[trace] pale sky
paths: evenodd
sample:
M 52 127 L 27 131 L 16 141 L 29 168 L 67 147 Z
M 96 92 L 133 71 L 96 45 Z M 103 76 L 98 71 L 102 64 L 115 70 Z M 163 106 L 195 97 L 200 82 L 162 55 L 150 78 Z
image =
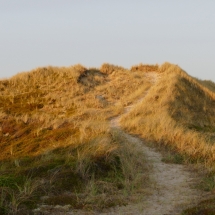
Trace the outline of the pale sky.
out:
M 152 64 L 161 64 L 167 61 L 178 65 L 191 75 L 203 79 L 210 79 L 215 81 L 215 0 L 169 0 L 0 0 L 0 78 L 9 77 L 19 72 L 29 71 L 35 68 L 51 65 L 54 66 L 68 66 L 80 63 L 87 67 L 100 67 L 102 63 L 106 62 L 129 68 L 133 65 L 141 63 Z

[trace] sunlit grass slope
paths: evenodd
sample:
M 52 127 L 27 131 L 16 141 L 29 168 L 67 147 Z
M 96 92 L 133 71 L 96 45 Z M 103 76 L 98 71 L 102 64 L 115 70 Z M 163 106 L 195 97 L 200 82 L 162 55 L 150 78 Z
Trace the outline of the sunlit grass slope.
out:
M 151 87 L 151 83 L 143 72 L 137 70 L 132 72 L 124 68 L 104 63 L 99 69 L 93 68 L 86 68 L 81 65 L 77 65 L 69 67 L 54 67 L 38 68 L 32 71 L 18 74 L 12 78 L 0 81 L 0 139 L 1 149 L 0 158 L 1 162 L 0 169 L 0 209 L 2 214 L 22 214 L 39 204 L 69 204 L 76 208 L 97 208 L 108 207 L 118 204 L 125 204 L 127 200 L 123 194 L 128 193 L 140 184 L 146 184 L 141 180 L 147 180 L 144 156 L 137 148 L 126 140 L 119 130 L 110 128 L 109 119 L 123 112 L 124 107 L 140 98 L 145 91 Z M 151 66 L 155 71 L 158 66 Z M 49 197 L 41 200 L 41 196 Z
M 25 214 L 42 204 L 55 205 L 70 205 L 74 208 L 86 208 L 92 210 L 125 204 L 130 201 L 131 193 L 135 190 L 143 190 L 148 182 L 147 167 L 143 152 L 128 140 L 119 129 L 110 127 L 110 119 L 123 113 L 126 106 L 134 104 L 132 110 L 122 116 L 121 125 L 130 133 L 141 135 L 144 139 L 156 142 L 156 144 L 169 146 L 173 150 L 183 155 L 190 161 L 201 161 L 208 167 L 214 167 L 215 153 L 215 85 L 212 81 L 202 81 L 190 76 L 178 66 L 167 63 L 160 66 L 156 65 L 135 65 L 129 70 L 121 67 L 105 63 L 99 68 L 85 68 L 82 64 L 69 67 L 52 67 L 38 68 L 32 71 L 18 74 L 10 79 L 0 80 L 0 142 L 1 146 L 0 161 L 0 214 Z M 152 71 L 154 76 L 149 75 Z M 153 81 L 150 77 L 154 77 Z
M 122 125 L 130 132 L 138 134 L 147 139 L 156 141 L 157 143 L 169 146 L 176 151 L 187 156 L 191 160 L 196 160 L 203 161 L 208 166 L 214 165 L 215 157 L 215 94 L 213 91 L 215 84 L 210 81 L 200 81 L 190 76 L 179 67 L 165 62 L 158 70 L 159 80 L 150 90 L 144 100 L 133 108 L 131 112 L 124 116 L 121 121 Z
M 130 102 L 136 97 L 141 96 L 141 92 L 150 85 L 144 79 L 142 74 L 131 73 L 123 68 L 113 66 L 105 63 L 101 68 L 101 71 L 97 69 L 87 69 L 80 65 L 78 65 L 68 68 L 56 68 L 52 67 L 44 68 L 39 68 L 28 73 L 22 73 L 15 76 L 8 80 L 0 81 L 0 87 L 1 91 L 0 98 L 0 103 L 1 143 L 2 151 L 0 159 L 4 159 L 20 157 L 32 155 L 37 155 L 50 149 L 69 145 L 74 143 L 78 144 L 86 138 L 92 139 L 103 131 L 108 132 L 106 119 L 122 110 L 123 106 Z M 141 86 L 137 90 L 137 86 Z

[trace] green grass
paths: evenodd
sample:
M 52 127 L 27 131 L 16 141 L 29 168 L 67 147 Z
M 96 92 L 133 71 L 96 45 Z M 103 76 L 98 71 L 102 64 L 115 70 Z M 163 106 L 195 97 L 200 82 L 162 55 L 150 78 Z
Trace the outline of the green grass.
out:
M 162 159 L 163 162 L 167 163 L 182 164 L 184 163 L 184 158 L 181 154 L 171 153 L 166 153 Z
M 117 130 L 111 130 L 109 133 L 83 143 L 76 146 L 68 146 L 64 148 L 58 148 L 47 152 L 38 156 L 30 157 L 30 156 L 17 159 L 16 162 L 6 161 L 1 163 L 0 191 L 3 199 L 2 206 L 2 211 L 6 210 L 5 214 L 25 210 L 25 213 L 38 205 L 43 203 L 51 205 L 57 203 L 63 205 L 71 203 L 72 208 L 79 209 L 79 208 L 86 209 L 97 208 L 97 210 L 117 205 L 123 205 L 127 204 L 129 198 L 125 198 L 124 193 L 131 193 L 140 188 L 137 178 L 142 173 L 142 180 L 147 180 L 144 157 L 135 147 L 128 143 L 122 134 Z M 40 196 L 50 196 L 45 200 L 40 200 Z M 15 205 L 10 206 L 9 202 L 13 200 Z M 141 157 L 135 157 L 138 153 Z M 134 169 L 133 166 L 139 167 Z

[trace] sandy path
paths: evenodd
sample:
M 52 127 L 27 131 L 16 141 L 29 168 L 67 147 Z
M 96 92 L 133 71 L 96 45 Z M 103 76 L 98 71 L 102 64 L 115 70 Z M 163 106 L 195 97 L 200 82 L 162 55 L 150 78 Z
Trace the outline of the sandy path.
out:
M 84 215 L 100 215 L 98 214 L 107 215 L 178 215 L 187 207 L 197 203 L 197 201 L 201 198 L 203 193 L 193 188 L 196 182 L 196 177 L 188 171 L 184 165 L 174 164 L 169 164 L 162 162 L 162 155 L 156 150 L 145 145 L 143 140 L 140 139 L 122 131 L 121 127 L 119 122 L 121 117 L 126 114 L 131 110 L 133 106 L 142 101 L 147 93 L 147 91 L 144 96 L 134 104 L 125 108 L 124 114 L 112 119 L 110 123 L 112 127 L 116 127 L 121 130 L 129 141 L 134 143 L 138 145 L 144 152 L 146 158 L 151 165 L 150 176 L 152 185 L 149 189 L 149 194 L 142 198 L 138 204 L 132 203 L 126 206 L 121 207 L 116 207 L 112 208 L 107 212 L 103 213 L 93 212 L 87 212 L 85 211 L 65 209 L 64 207 L 56 208 L 50 208 L 55 212 L 53 213 L 48 212 L 43 214 L 54 214 L 59 215 L 63 214 Z M 151 81 L 154 85 L 160 77 L 156 73 L 152 72 L 146 75 Z
M 141 139 L 132 136 L 124 132 L 124 134 L 128 140 L 141 146 L 141 147 L 144 152 L 147 159 L 151 165 L 150 177 L 152 180 L 152 186 L 150 189 L 151 194 L 143 199 L 139 204 L 124 206 L 126 207 L 118 207 L 113 209 L 109 212 L 103 214 L 110 214 L 108 215 L 116 214 L 131 215 L 135 214 L 152 215 L 173 215 L 180 214 L 184 208 L 194 204 L 199 200 L 202 195 L 198 190 L 192 188 L 196 182 L 195 177 L 186 169 L 184 165 L 174 164 L 169 164 L 162 162 L 162 155 L 154 149 L 147 147 Z M 119 116 L 111 120 L 111 126 L 121 129 L 119 121 L 122 116 Z M 154 85 L 159 78 L 156 73 L 149 73 L 148 76 L 151 80 Z M 123 115 L 128 113 L 134 105 L 131 105 L 125 109 L 125 113 Z M 141 98 L 135 105 L 140 102 L 145 98 Z
M 139 139 L 128 134 L 124 133 L 128 140 L 135 143 L 139 145 L 141 144 L 142 150 L 143 150 L 147 160 L 150 162 L 152 170 L 150 172 L 150 177 L 152 181 L 152 185 L 149 189 L 151 194 L 149 196 L 143 197 L 142 201 L 137 204 L 133 204 L 123 207 L 119 207 L 113 208 L 109 213 L 103 213 L 103 215 L 133 215 L 137 214 L 142 215 L 177 215 L 181 213 L 183 209 L 187 208 L 187 207 L 196 203 L 200 199 L 201 195 L 200 191 L 190 188 L 195 184 L 195 179 L 188 170 L 187 171 L 183 165 L 173 164 L 167 164 L 161 161 L 162 155 L 158 152 L 153 149 L 148 147 L 144 145 L 143 141 Z

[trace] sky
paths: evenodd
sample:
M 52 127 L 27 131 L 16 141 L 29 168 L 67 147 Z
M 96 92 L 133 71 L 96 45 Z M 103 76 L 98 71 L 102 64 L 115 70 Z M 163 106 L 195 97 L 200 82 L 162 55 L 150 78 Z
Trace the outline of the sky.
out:
M 140 63 L 147 64 L 160 64 L 167 62 L 179 65 L 183 69 L 191 75 L 203 79 L 209 79 L 215 81 L 215 0 L 174 0 L 88 0 L 0 0 L 0 78 L 10 77 L 20 72 L 29 71 L 38 67 L 51 66 L 70 66 L 79 63 L 87 67 L 99 67 L 104 63 L 109 63 L 129 68 Z

